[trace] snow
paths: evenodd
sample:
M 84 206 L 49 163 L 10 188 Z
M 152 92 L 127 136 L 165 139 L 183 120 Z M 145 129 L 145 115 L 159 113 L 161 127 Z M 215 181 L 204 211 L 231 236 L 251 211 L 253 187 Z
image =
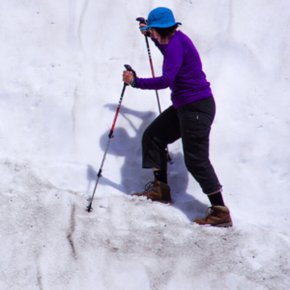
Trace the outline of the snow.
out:
M 289 2 L 284 0 L 268 1 L 192 0 L 166 1 L 110 1 L 71 0 L 67 1 L 9 1 L 0 2 L 0 52 L 1 56 L 0 79 L 0 220 L 0 290 L 124 290 L 261 289 L 290 289 L 290 250 L 289 215 L 290 164 L 289 143 L 290 139 L 289 94 L 290 83 Z M 202 57 L 205 71 L 212 85 L 217 105 L 217 115 L 212 129 L 211 159 L 224 187 L 224 198 L 232 213 L 234 228 L 222 229 L 196 226 L 191 220 L 204 214 L 209 204 L 196 182 L 188 175 L 184 166 L 180 141 L 168 147 L 174 163 L 169 166 L 169 180 L 173 193 L 174 204 L 170 206 L 132 197 L 130 193 L 141 189 L 151 177 L 151 172 L 141 169 L 141 157 L 140 144 L 143 130 L 158 113 L 155 92 L 126 89 L 114 136 L 111 143 L 93 205 L 94 211 L 89 213 L 85 210 L 93 189 L 122 87 L 121 74 L 125 63 L 130 63 L 140 76 L 151 76 L 144 38 L 139 34 L 135 17 L 146 16 L 149 10 L 160 5 L 172 8 L 178 20 L 183 23 L 181 29 L 193 39 Z M 151 47 L 156 74 L 160 73 L 162 57 L 152 44 Z M 159 91 L 162 109 L 170 104 L 169 90 Z

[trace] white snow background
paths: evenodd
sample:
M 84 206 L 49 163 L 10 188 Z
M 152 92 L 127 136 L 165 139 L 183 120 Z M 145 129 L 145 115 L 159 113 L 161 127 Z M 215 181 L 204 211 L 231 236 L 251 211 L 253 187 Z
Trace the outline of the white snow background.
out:
M 222 0 L 132 1 L 118 0 L 104 1 L 82 0 L 1 0 L 0 5 L 0 205 L 0 290 L 128 290 L 263 289 L 283 290 L 290 289 L 290 223 L 289 219 L 290 169 L 290 104 L 290 0 Z M 93 213 L 86 212 L 87 200 L 91 195 L 123 84 L 121 78 L 124 63 L 131 64 L 140 76 L 147 77 L 151 75 L 144 37 L 139 32 L 135 17 L 146 16 L 151 9 L 158 6 L 166 6 L 172 8 L 178 21 L 183 23 L 181 29 L 192 38 L 200 53 L 208 79 L 212 85 L 217 105 L 217 113 L 211 135 L 211 159 L 224 187 L 224 198 L 232 213 L 234 228 L 222 229 L 196 226 L 191 221 L 196 217 L 204 214 L 210 203 L 184 167 L 180 141 L 168 147 L 175 163 L 169 166 L 169 182 L 173 192 L 174 204 L 170 206 L 130 197 L 130 193 L 143 188 L 144 184 L 152 178 L 150 171 L 142 170 L 140 144 L 143 130 L 158 113 L 155 92 L 127 88 L 93 205 Z M 151 49 L 156 75 L 160 74 L 162 56 L 151 43 Z M 159 91 L 162 109 L 170 105 L 169 90 Z

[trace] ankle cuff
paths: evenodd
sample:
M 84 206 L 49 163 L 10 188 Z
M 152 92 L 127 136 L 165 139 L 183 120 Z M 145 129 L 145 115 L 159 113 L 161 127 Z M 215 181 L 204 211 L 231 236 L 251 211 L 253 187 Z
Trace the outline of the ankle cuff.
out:
M 214 194 L 221 193 L 223 189 L 222 190 L 222 186 L 221 188 L 215 191 L 210 193 L 206 193 L 207 196 L 216 195 Z

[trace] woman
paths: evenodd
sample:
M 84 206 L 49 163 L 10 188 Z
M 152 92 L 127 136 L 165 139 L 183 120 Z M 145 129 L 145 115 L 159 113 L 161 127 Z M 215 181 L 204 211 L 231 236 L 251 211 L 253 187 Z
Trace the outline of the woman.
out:
M 171 202 L 170 188 L 167 184 L 167 145 L 181 138 L 182 142 L 185 162 L 187 169 L 200 185 L 203 191 L 208 197 L 211 204 L 209 214 L 204 218 L 195 219 L 196 224 L 228 227 L 232 225 L 229 209 L 225 206 L 222 195 L 222 187 L 213 168 L 209 159 L 209 138 L 211 126 L 215 115 L 215 105 L 210 86 L 202 69 L 202 64 L 198 52 L 190 39 L 177 28 L 182 23 L 176 22 L 171 9 L 160 7 L 150 11 L 146 24 L 140 24 L 140 28 L 143 34 L 149 35 L 164 56 L 162 76 L 154 78 L 140 78 L 130 71 L 123 71 L 123 81 L 134 88 L 154 90 L 163 89 L 169 87 L 171 92 L 172 105 L 157 117 L 144 132 L 142 141 L 143 157 L 143 168 L 152 168 L 155 180 L 147 185 L 144 192 L 137 195 L 143 195 L 154 201 Z

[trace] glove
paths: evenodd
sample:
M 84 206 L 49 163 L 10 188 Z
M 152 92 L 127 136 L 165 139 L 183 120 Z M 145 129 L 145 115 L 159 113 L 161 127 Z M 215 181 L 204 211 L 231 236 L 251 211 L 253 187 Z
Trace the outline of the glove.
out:
M 135 83 L 136 73 L 132 68 L 130 65 L 127 64 L 125 65 L 126 71 L 123 71 L 123 79 L 124 83 L 128 84 L 126 85 L 132 85 L 130 86 L 135 87 Z
M 137 17 L 139 18 L 135 18 L 137 19 L 135 20 L 139 22 L 139 28 L 141 32 L 144 36 L 146 36 L 150 37 L 151 34 L 149 30 L 141 30 L 142 27 L 147 26 L 147 22 L 146 22 L 145 18 L 141 17 Z

